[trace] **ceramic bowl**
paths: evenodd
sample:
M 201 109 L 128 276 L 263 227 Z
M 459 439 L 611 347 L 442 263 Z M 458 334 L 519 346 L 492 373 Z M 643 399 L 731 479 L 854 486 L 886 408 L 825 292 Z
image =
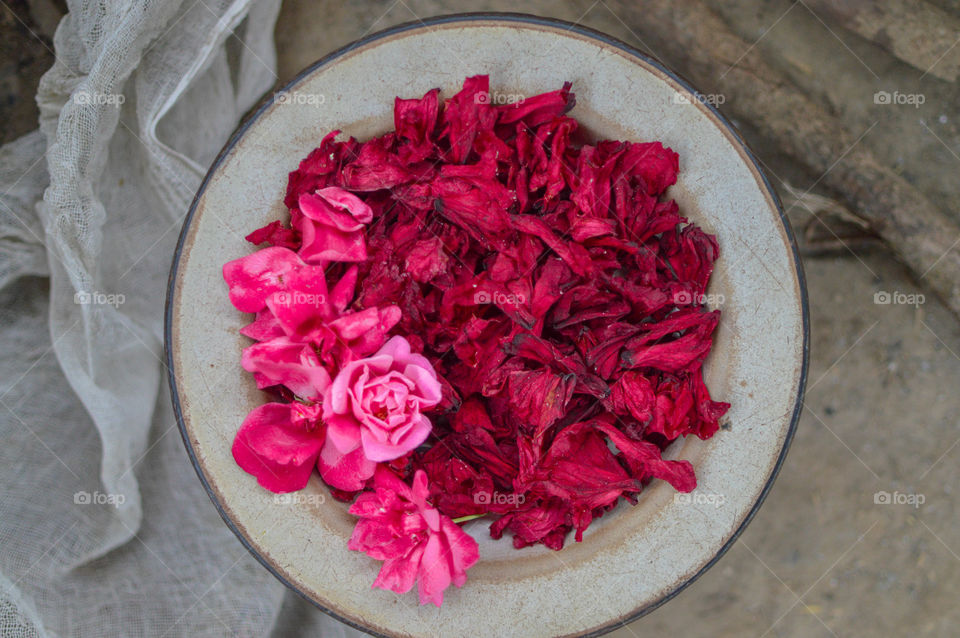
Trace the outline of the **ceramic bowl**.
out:
M 166 340 L 172 396 L 186 448 L 213 502 L 242 543 L 278 578 L 335 617 L 371 633 L 392 636 L 540 636 L 598 635 L 645 614 L 678 593 L 724 553 L 756 512 L 783 461 L 798 418 L 807 364 L 807 310 L 803 275 L 792 236 L 770 184 L 730 124 L 677 75 L 617 40 L 578 26 L 530 16 L 488 14 L 445 17 L 389 29 L 341 49 L 306 70 L 240 127 L 208 172 L 186 219 L 171 272 L 166 321 Z M 435 86 L 452 96 L 467 75 L 489 73 L 492 94 L 533 95 L 572 81 L 577 100 L 573 114 L 596 136 L 637 141 L 660 140 L 680 153 L 680 179 L 668 192 L 692 220 L 717 236 L 722 251 L 708 292 L 723 314 L 704 373 L 714 397 L 732 404 L 722 430 L 706 443 L 693 437 L 673 444 L 666 457 L 690 459 L 700 483 L 693 494 L 680 496 L 661 480 L 651 484 L 636 506 L 622 504 L 589 527 L 581 544 L 570 539 L 559 553 L 540 547 L 514 550 L 509 540 L 492 541 L 482 520 L 465 524 L 480 545 L 481 558 L 463 589 L 449 588 L 442 608 L 418 605 L 415 593 L 400 595 L 370 587 L 381 563 L 346 547 L 354 522 L 345 505 L 333 500 L 317 476 L 295 496 L 275 497 L 237 466 L 231 455 L 231 442 L 246 413 L 266 399 L 240 365 L 241 349 L 250 342 L 237 332 L 250 318 L 231 307 L 220 269 L 224 263 L 255 250 L 243 238 L 246 233 L 284 215 L 283 198 L 288 173 L 333 128 L 363 140 L 391 129 L 394 96 L 418 97 Z

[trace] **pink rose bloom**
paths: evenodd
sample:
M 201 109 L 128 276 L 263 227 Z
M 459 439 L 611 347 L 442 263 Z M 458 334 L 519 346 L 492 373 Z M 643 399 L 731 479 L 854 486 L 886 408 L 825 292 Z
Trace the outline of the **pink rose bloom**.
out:
M 348 511 L 360 518 L 348 543 L 348 549 L 365 552 L 370 557 L 385 562 L 372 586 L 403 593 L 409 591 L 416 580 L 421 605 L 431 602 L 439 607 L 442 603 L 444 591 L 451 583 L 461 588 L 466 581 L 466 572 L 479 558 L 478 543 L 448 517 L 427 503 L 428 487 L 426 473 L 419 469 L 414 476 L 412 489 L 384 466 L 379 466 L 374 479 L 374 491 L 362 493 Z
M 307 483 L 319 456 L 324 439 L 324 431 L 320 419 L 319 406 L 309 406 L 298 403 L 268 403 L 252 410 L 242 424 L 234 440 L 232 452 L 237 463 L 242 469 L 256 477 L 260 485 L 273 492 L 289 492 L 302 489 Z
M 396 336 L 387 341 L 372 357 L 356 360 L 344 366 L 327 388 L 323 398 L 323 418 L 327 427 L 327 438 L 319 463 L 321 474 L 327 483 L 339 489 L 350 490 L 360 489 L 373 474 L 376 463 L 396 459 L 416 448 L 426 439 L 432 428 L 430 421 L 421 411 L 436 405 L 441 401 L 441 385 L 433 368 L 425 357 L 411 352 L 410 345 L 404 337 Z

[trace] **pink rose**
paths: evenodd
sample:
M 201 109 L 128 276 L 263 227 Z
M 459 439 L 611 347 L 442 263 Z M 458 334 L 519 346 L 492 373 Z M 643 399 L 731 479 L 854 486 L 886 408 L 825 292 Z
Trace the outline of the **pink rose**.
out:
M 424 442 L 431 430 L 431 422 L 421 411 L 438 404 L 441 399 L 441 386 L 429 361 L 420 354 L 411 353 L 410 345 L 404 337 L 396 336 L 385 343 L 373 356 L 353 361 L 342 368 L 323 396 L 323 418 L 327 427 L 327 437 L 319 464 L 322 477 L 332 486 L 346 490 L 360 489 L 365 481 L 373 475 L 375 463 L 399 458 Z
M 442 603 L 444 591 L 451 583 L 461 588 L 466 581 L 466 572 L 479 558 L 478 543 L 454 522 L 427 502 L 428 488 L 426 473 L 419 469 L 414 476 L 412 489 L 384 466 L 379 466 L 374 481 L 374 491 L 362 493 L 349 511 L 360 518 L 348 543 L 348 549 L 362 552 L 384 563 L 373 586 L 401 593 L 408 592 L 416 581 L 421 605 L 431 602 L 439 607 Z

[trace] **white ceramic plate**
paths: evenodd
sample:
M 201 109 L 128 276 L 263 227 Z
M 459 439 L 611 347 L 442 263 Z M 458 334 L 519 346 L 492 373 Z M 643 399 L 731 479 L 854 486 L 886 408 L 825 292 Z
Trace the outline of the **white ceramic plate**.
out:
M 187 217 L 171 271 L 166 323 L 166 342 L 173 400 L 188 453 L 222 517 L 254 555 L 281 580 L 336 617 L 372 633 L 393 636 L 545 636 L 601 634 L 652 610 L 682 589 L 722 555 L 757 510 L 782 463 L 799 414 L 807 360 L 807 311 L 803 277 L 792 237 L 772 188 L 731 126 L 676 75 L 618 41 L 580 27 L 530 16 L 477 14 L 446 17 L 390 29 L 349 46 L 314 64 L 240 127 L 209 171 Z M 464 589 L 448 589 L 442 609 L 418 606 L 415 593 L 400 595 L 370 588 L 381 563 L 346 548 L 354 520 L 345 505 L 332 500 L 316 475 L 298 498 L 277 499 L 237 466 L 229 449 L 246 412 L 266 400 L 240 365 L 241 349 L 249 343 L 237 330 L 249 319 L 231 307 L 220 271 L 223 263 L 254 251 L 242 236 L 282 215 L 287 174 L 333 128 L 363 140 L 391 129 L 394 96 L 415 97 L 438 85 L 448 98 L 467 76 L 489 73 L 492 92 L 533 96 L 572 81 L 578 103 L 571 114 L 599 136 L 637 141 L 660 140 L 680 153 L 680 177 L 668 193 L 693 220 L 717 236 L 722 251 L 709 289 L 724 310 L 705 376 L 714 398 L 732 403 L 724 429 L 706 443 L 694 438 L 674 443 L 667 455 L 692 461 L 700 484 L 687 503 L 669 485 L 656 480 L 641 496 L 638 506 L 622 505 L 589 527 L 581 544 L 570 540 L 560 553 L 538 547 L 515 551 L 508 540 L 492 541 L 482 520 L 466 524 L 482 551 Z

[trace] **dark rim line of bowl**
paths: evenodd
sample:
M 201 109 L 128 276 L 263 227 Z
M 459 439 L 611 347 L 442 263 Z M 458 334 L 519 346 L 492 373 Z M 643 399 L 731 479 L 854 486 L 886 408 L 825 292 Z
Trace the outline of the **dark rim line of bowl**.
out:
M 288 90 L 310 74 L 352 51 L 376 41 L 408 31 L 459 22 L 501 22 L 536 25 L 566 30 L 616 48 L 661 71 L 694 96 L 698 93 L 687 80 L 661 63 L 618 39 L 593 29 L 561 20 L 519 13 L 476 12 L 445 15 L 408 22 L 380 31 L 355 41 L 325 56 L 302 71 L 282 88 L 278 89 L 241 123 L 218 155 L 205 176 L 192 202 L 178 239 L 168 280 L 164 322 L 164 345 L 170 391 L 178 427 L 190 460 L 208 495 L 226 524 L 251 554 L 283 584 L 330 616 L 354 628 L 381 638 L 391 638 L 323 606 L 288 580 L 266 559 L 251 544 L 228 516 L 203 472 L 189 437 L 183 417 L 176 381 L 172 349 L 173 298 L 175 294 L 179 263 L 198 204 L 214 174 L 248 129 L 273 104 L 277 93 Z M 796 398 L 790 424 L 778 458 L 759 496 L 738 527 L 713 557 L 694 574 L 667 594 L 621 618 L 578 635 L 582 638 L 591 638 L 611 632 L 648 614 L 675 597 L 714 565 L 733 545 L 752 520 L 765 500 L 780 471 L 793 439 L 802 409 L 809 363 L 809 308 L 804 270 L 791 226 L 784 213 L 781 201 L 755 156 L 733 125 L 712 104 L 701 102 L 727 130 L 749 159 L 775 205 L 789 243 L 800 293 L 803 340 L 801 369 Z

